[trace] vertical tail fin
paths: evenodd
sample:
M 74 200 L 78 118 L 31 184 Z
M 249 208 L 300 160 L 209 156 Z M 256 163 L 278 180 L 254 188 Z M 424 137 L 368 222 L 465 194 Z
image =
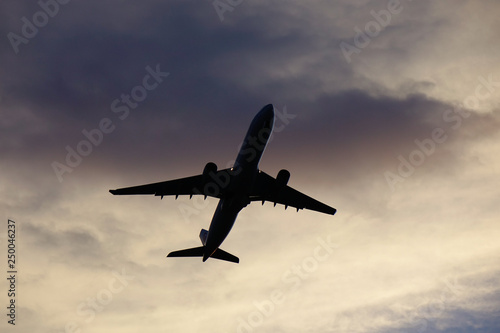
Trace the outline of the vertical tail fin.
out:
M 201 241 L 204 246 L 206 245 L 206 243 L 208 235 L 208 231 L 204 229 L 203 228 L 200 232 L 199 236 Z

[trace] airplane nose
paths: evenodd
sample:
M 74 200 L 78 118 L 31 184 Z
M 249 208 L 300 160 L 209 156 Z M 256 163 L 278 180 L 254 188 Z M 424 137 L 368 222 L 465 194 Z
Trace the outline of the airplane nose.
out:
M 274 108 L 273 104 L 269 104 L 265 106 L 264 106 L 262 110 L 263 112 L 268 113 L 272 113 L 270 112 L 274 113 Z
M 261 115 L 266 119 L 270 119 L 273 118 L 274 120 L 274 106 L 271 104 L 267 104 L 269 105 L 264 106 L 259 113 Z

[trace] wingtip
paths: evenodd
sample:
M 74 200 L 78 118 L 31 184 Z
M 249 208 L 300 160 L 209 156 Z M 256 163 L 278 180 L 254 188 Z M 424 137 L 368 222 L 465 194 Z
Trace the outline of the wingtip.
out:
M 114 195 L 116 194 L 116 190 L 109 190 L 110 193 Z

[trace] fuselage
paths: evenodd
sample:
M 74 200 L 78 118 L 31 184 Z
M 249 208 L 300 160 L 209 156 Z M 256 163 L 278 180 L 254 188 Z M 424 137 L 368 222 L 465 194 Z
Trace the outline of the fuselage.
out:
M 221 198 L 215 212 L 211 222 L 206 241 L 203 259 L 204 262 L 214 253 L 224 240 L 230 231 L 240 210 L 250 203 L 249 194 L 258 171 L 258 166 L 261 158 L 273 129 L 274 119 L 274 113 L 273 106 L 270 104 L 264 107 L 254 118 L 249 128 L 232 169 L 231 168 L 230 183 L 227 185 L 230 190 L 225 192 L 225 196 Z

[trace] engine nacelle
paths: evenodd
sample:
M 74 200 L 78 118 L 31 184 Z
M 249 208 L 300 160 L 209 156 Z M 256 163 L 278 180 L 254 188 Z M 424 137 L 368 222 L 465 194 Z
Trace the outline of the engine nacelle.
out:
M 215 163 L 211 162 L 208 162 L 204 168 L 203 173 L 203 177 L 206 183 L 207 182 L 211 179 L 211 178 L 217 171 L 217 166 Z
M 283 169 L 279 171 L 276 178 L 278 186 L 281 187 L 282 187 L 286 186 L 288 182 L 290 177 L 290 173 L 288 170 L 284 169 Z

